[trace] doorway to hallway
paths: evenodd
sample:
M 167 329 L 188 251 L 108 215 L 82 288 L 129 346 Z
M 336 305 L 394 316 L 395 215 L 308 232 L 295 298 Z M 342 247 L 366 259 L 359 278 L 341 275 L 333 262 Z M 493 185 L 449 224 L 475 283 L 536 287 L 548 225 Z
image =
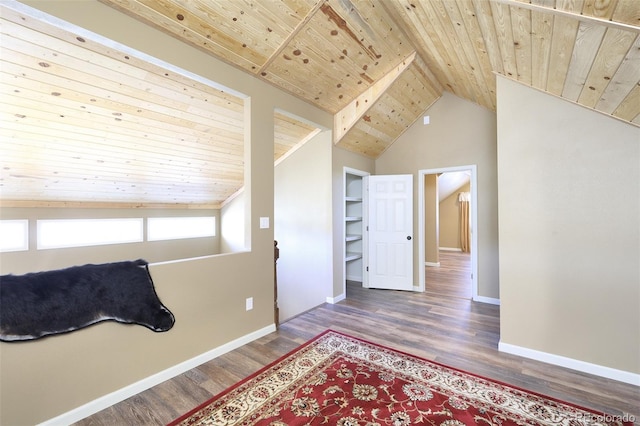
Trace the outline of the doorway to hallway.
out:
M 467 285 L 461 285 L 460 293 L 465 293 L 470 286 L 470 293 L 466 298 L 474 300 L 478 299 L 477 273 L 478 257 L 477 220 L 477 165 L 466 165 L 418 171 L 418 197 L 419 201 L 418 214 L 419 261 L 425 265 L 418 268 L 419 274 L 419 287 L 421 291 L 429 292 L 434 284 L 427 274 L 427 269 L 436 273 L 439 267 L 444 274 L 454 275 L 466 273 L 465 283 L 471 283 Z M 448 270 L 442 267 L 441 260 L 432 261 L 427 259 L 427 243 L 431 244 L 428 249 L 439 257 L 441 253 L 446 253 L 436 237 L 435 250 L 429 232 L 439 234 L 439 226 L 437 217 L 439 208 L 437 190 L 434 194 L 430 188 L 434 177 L 437 185 L 438 176 L 453 172 L 464 172 L 468 174 L 470 204 L 469 215 L 470 253 L 461 252 L 465 257 L 458 260 L 464 260 L 465 267 L 458 265 Z M 428 210 L 436 210 L 436 218 L 434 223 L 429 217 Z

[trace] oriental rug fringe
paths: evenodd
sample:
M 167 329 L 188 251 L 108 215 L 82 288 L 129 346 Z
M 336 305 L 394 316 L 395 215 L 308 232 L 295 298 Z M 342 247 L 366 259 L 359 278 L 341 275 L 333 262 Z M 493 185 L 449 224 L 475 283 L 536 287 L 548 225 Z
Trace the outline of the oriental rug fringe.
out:
M 373 426 L 389 425 L 398 426 L 418 424 L 445 426 L 478 425 L 490 426 L 525 425 L 624 425 L 633 423 L 617 416 L 600 413 L 454 369 L 414 356 L 333 331 L 327 331 L 174 421 L 170 425 L 261 425 L 280 426 L 303 425 Z

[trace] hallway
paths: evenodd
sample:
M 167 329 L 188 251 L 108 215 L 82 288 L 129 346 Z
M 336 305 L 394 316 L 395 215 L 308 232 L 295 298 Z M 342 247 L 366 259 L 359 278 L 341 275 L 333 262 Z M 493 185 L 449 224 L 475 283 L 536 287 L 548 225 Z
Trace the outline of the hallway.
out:
M 462 252 L 441 250 L 439 253 L 440 266 L 425 266 L 425 293 L 447 297 L 471 299 L 472 295 L 471 282 L 471 254 Z

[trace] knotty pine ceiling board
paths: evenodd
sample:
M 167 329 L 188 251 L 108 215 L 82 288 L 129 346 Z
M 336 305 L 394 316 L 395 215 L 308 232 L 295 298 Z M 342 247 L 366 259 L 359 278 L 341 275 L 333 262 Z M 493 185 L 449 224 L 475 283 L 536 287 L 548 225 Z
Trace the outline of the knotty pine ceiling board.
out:
M 542 90 L 546 90 L 546 84 L 550 70 L 549 63 L 549 58 L 551 50 L 551 45 L 552 39 L 549 35 L 552 31 L 555 16 L 536 11 L 531 11 L 531 18 L 531 86 Z
M 278 161 L 293 149 L 297 149 L 301 143 L 305 142 L 311 137 L 315 135 L 320 129 L 312 125 L 301 121 L 287 114 L 276 111 L 274 117 L 274 130 L 275 136 L 274 153 L 274 161 Z
M 432 23 L 425 8 L 430 6 L 425 3 L 406 0 L 396 2 L 385 2 L 384 6 L 394 18 L 399 29 L 404 33 L 406 38 L 411 41 L 429 69 L 434 73 L 441 85 L 451 92 L 467 100 L 470 96 L 466 88 L 458 78 L 451 56 L 453 52 L 443 43 L 436 27 L 437 21 Z
M 1 150 L 0 190 L 3 204 L 26 206 L 88 205 L 178 206 L 192 208 L 217 208 L 242 188 L 244 177 L 244 107 L 242 98 L 204 79 L 191 77 L 112 46 L 37 19 L 12 9 L 2 7 L 0 92 Z M 318 132 L 313 126 L 279 113 L 275 116 L 274 145 L 277 159 Z M 277 16 L 285 3 L 267 4 Z M 286 2 L 290 7 L 301 7 L 298 2 Z
M 299 32 L 295 34 L 281 51 L 264 70 L 262 76 L 269 81 L 331 113 L 336 113 L 375 82 L 391 70 L 405 57 L 411 53 L 411 46 L 404 41 L 399 31 L 395 31 L 388 17 L 377 10 L 383 10 L 376 1 L 363 1 L 351 3 L 347 0 L 329 0 L 321 4 Z M 376 25 L 375 30 L 369 21 Z
M 269 59 L 280 47 L 303 20 L 312 8 L 314 2 L 302 0 L 256 2 L 241 0 L 225 1 L 135 0 L 101 0 L 102 2 L 163 31 L 223 60 L 254 74 L 258 74 Z
M 606 113 L 613 114 L 615 109 L 624 101 L 625 97 L 633 91 L 637 89 L 637 85 L 635 81 L 637 77 L 640 66 L 640 35 L 637 35 L 630 49 L 611 78 L 610 82 L 606 87 L 595 107 L 598 110 Z
M 569 2 L 548 0 L 524 1 L 520 2 L 505 0 L 416 1 L 385 2 L 397 21 L 406 23 L 404 30 L 434 73 L 450 92 L 495 110 L 495 78 L 489 74 L 499 73 L 525 84 L 598 110 L 597 104 L 605 105 L 604 93 L 614 92 L 618 100 L 622 91 L 617 84 L 611 83 L 612 75 L 634 56 L 633 48 L 629 48 L 630 41 L 637 38 L 640 13 L 640 2 L 633 0 L 622 0 L 615 2 Z M 627 82 L 621 82 L 628 96 L 638 80 L 638 71 L 633 75 L 628 71 L 618 74 Z M 581 15 L 628 24 L 626 28 L 610 28 L 606 22 L 594 20 L 585 21 Z M 594 29 L 590 39 L 584 36 L 587 27 Z M 624 115 L 628 117 L 632 108 L 628 106 Z M 620 42 L 614 47 L 613 38 Z M 557 13 L 556 9 L 571 13 Z M 468 48 L 473 44 L 475 53 Z M 611 112 L 611 105 L 607 105 L 607 110 Z M 485 93 L 477 91 L 480 86 Z
M 470 40 L 474 37 L 468 32 L 474 28 L 470 28 L 465 25 L 458 3 L 452 2 L 431 2 L 425 10 L 431 15 L 430 20 L 436 26 L 436 30 L 444 45 L 451 53 L 451 58 L 456 64 L 453 71 L 458 74 L 458 80 L 463 81 L 462 85 L 469 93 L 467 98 L 478 104 L 489 108 L 493 103 L 487 90 L 487 85 L 482 70 L 489 66 L 486 56 L 481 58 L 486 62 L 486 66 L 481 66 L 474 47 Z
M 630 50 L 633 43 L 638 37 L 633 33 L 614 28 L 606 28 L 599 48 L 596 54 L 594 55 L 593 60 L 580 91 L 579 96 L 575 101 L 582 105 L 593 108 L 601 97 L 603 92 L 610 84 L 611 78 L 620 67 L 626 55 Z M 601 78 L 605 76 L 608 78 Z
M 431 76 L 425 73 L 425 65 L 418 57 L 400 76 L 382 96 L 348 132 L 338 143 L 337 146 L 352 151 L 359 152 L 368 157 L 373 159 L 377 158 L 403 133 L 442 95 L 442 89 L 434 86 L 431 80 Z
M 227 46 L 227 51 L 214 54 L 331 113 L 337 113 L 390 71 L 408 53 L 415 50 L 430 74 L 437 79 L 437 86 L 492 110 L 496 107 L 495 74 L 500 74 L 527 85 L 619 118 L 632 116 L 628 121 L 634 124 L 634 89 L 640 79 L 624 65 L 635 57 L 632 48 L 624 49 L 640 32 L 640 2 L 636 0 L 580 1 L 552 0 L 318 0 L 277 2 L 263 0 L 253 3 L 216 1 L 204 2 L 169 0 L 160 3 L 175 8 L 164 14 L 179 26 L 170 31 L 189 42 L 193 42 L 191 32 L 184 30 L 193 15 L 206 27 L 208 42 Z M 100 0 L 108 4 L 119 4 L 131 14 L 149 22 L 154 19 L 140 15 L 140 4 L 152 4 L 153 0 Z M 263 48 L 255 46 L 269 24 L 274 34 L 265 39 Z M 282 5 L 286 22 L 279 23 L 275 4 Z M 362 133 L 361 137 L 375 141 L 380 135 Z M 184 10 L 181 21 L 175 19 L 177 9 Z M 202 13 L 205 2 L 215 12 Z M 246 56 L 244 49 L 255 53 Z M 257 18 L 245 15 L 263 15 Z M 243 56 L 236 60 L 233 55 Z
M 616 108 L 613 112 L 612 115 L 626 121 L 630 121 L 640 126 L 640 85 L 635 85 L 633 88 L 624 99 Z
M 640 76 L 637 44 L 640 20 L 640 3 L 634 0 L 566 2 L 559 0 L 541 0 L 530 3 L 545 7 L 531 10 L 532 30 L 532 82 L 519 81 L 592 109 L 621 118 L 612 112 L 622 104 L 627 105 L 623 120 L 637 124 L 640 105 L 634 106 L 632 91 L 639 84 Z M 554 14 L 554 9 L 575 14 L 575 18 L 568 14 Z M 626 25 L 616 26 L 609 25 L 608 21 Z M 512 13 L 521 8 L 511 6 Z M 529 1 L 517 0 L 526 6 Z M 580 17 L 590 17 L 596 19 L 586 20 Z
M 469 59 L 469 65 L 473 73 L 478 75 L 481 79 L 476 78 L 480 92 L 482 101 L 479 103 L 490 109 L 495 110 L 496 99 L 495 86 L 493 83 L 495 80 L 493 73 L 491 58 L 488 54 L 489 47 L 482 30 L 478 17 L 480 16 L 476 11 L 473 3 L 468 1 L 466 2 L 445 2 L 444 4 L 450 16 L 456 15 L 456 24 L 454 28 L 457 34 L 461 39 L 465 48 L 465 54 Z M 490 32 L 487 36 L 490 40 L 495 37 L 495 33 Z
M 563 16 L 555 16 L 554 20 L 550 53 L 549 58 L 549 73 L 547 78 L 546 87 L 539 87 L 543 90 L 557 96 L 561 96 L 565 82 L 570 63 L 579 25 L 579 21 Z
M 637 1 L 631 0 L 625 0 L 623 1 L 619 0 L 616 4 L 615 10 L 613 12 L 611 19 L 612 21 L 627 24 L 633 26 L 640 26 L 640 5 Z
M 478 42 L 484 45 L 480 24 L 477 19 L 471 2 L 413 2 L 409 0 L 396 2 L 388 2 L 384 5 L 400 24 L 407 37 L 413 44 L 428 68 L 438 79 L 441 85 L 456 95 L 491 109 L 495 109 L 495 80 L 485 46 L 478 52 Z M 456 19 L 451 19 L 452 14 Z
M 570 64 L 567 73 L 565 82 L 561 96 L 572 101 L 576 101 L 581 91 L 595 57 L 597 53 L 597 49 L 593 49 L 592 46 L 599 46 L 602 42 L 607 27 L 583 22 L 579 26 Z
M 0 107 L 2 164 L 0 182 L 3 201 L 46 203 L 126 203 L 162 205 L 218 205 L 242 186 L 244 173 L 243 100 L 232 94 L 117 49 L 3 7 L 1 36 Z
M 515 49 L 515 42 L 513 38 L 513 34 L 510 9 L 510 6 L 492 1 L 490 5 L 493 18 L 493 22 L 497 35 L 498 46 L 502 61 L 504 75 L 510 78 L 517 80 L 518 73 L 517 69 Z

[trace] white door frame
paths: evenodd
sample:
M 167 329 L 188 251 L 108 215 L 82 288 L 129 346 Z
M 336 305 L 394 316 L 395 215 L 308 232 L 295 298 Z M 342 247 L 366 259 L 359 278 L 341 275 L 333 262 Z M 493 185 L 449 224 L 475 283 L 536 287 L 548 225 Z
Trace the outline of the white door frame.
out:
M 471 236 L 471 266 L 472 300 L 478 301 L 478 289 L 477 285 L 478 273 L 478 249 L 477 202 L 477 165 L 466 165 L 459 166 L 419 170 L 418 173 L 418 255 L 419 287 L 418 291 L 425 291 L 425 269 L 424 265 L 425 257 L 425 199 L 424 194 L 425 186 L 424 182 L 426 174 L 427 175 L 451 172 L 470 171 L 471 201 L 471 227 L 472 231 Z

